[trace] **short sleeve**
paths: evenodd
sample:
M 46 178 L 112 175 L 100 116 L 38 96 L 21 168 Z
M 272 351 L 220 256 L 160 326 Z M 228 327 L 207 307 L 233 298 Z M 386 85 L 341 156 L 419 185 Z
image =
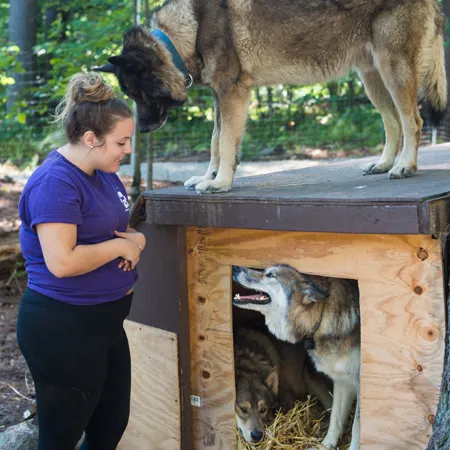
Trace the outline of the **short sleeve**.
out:
M 81 197 L 79 191 L 72 185 L 66 181 L 56 177 L 48 177 L 31 188 L 26 195 L 24 208 L 27 221 L 30 228 L 34 230 L 36 225 L 43 223 L 66 223 L 80 225 L 83 223 L 81 211 Z

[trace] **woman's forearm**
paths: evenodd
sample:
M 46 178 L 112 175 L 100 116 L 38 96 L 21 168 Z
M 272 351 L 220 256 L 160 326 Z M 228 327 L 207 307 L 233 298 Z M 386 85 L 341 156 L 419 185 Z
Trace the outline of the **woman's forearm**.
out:
M 85 274 L 94 270 L 123 255 L 124 251 L 125 239 L 116 238 L 101 243 L 88 245 L 77 245 L 70 251 L 60 256 L 59 260 L 47 265 L 52 273 L 59 278 L 76 276 Z

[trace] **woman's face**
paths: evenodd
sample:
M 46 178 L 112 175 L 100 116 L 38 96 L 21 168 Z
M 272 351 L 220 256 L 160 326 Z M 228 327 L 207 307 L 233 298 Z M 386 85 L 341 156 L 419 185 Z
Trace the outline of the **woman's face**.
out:
M 106 172 L 113 173 L 118 172 L 120 168 L 120 163 L 124 156 L 132 152 L 131 143 L 131 138 L 134 132 L 134 122 L 133 118 L 125 118 L 118 121 L 112 131 L 104 137 L 103 142 L 104 144 L 94 149 L 96 150 L 95 154 L 96 162 L 95 160 L 96 169 Z

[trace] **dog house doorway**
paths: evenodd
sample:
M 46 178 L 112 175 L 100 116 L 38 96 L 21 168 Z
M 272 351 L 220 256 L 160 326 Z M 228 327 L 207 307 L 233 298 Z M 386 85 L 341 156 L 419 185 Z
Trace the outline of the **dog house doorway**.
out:
M 295 450 L 311 448 L 320 448 L 329 428 L 333 396 L 333 380 L 319 370 L 307 351 L 316 348 L 314 335 L 318 336 L 317 365 L 322 360 L 329 360 L 322 368 L 342 366 L 338 377 L 347 376 L 348 382 L 345 390 L 350 410 L 345 423 L 338 440 L 339 447 L 346 448 L 350 445 L 359 382 L 360 328 L 359 290 L 357 281 L 302 274 L 289 265 L 278 264 L 271 267 L 262 269 L 234 266 L 232 271 L 234 360 L 236 392 L 236 415 L 238 448 L 242 450 L 252 450 L 257 443 L 269 450 L 284 444 Z M 355 387 L 352 393 L 347 388 L 351 382 Z

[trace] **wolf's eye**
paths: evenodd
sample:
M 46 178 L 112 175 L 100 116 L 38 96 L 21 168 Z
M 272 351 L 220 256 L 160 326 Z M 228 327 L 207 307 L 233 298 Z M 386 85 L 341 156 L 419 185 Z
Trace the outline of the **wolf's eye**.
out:
M 243 414 L 247 414 L 248 413 L 248 409 L 244 407 L 239 407 L 239 408 Z
M 274 278 L 274 277 L 273 273 L 270 272 L 265 274 L 266 276 L 266 277 L 270 278 Z
M 262 414 L 265 414 L 267 412 L 267 408 L 266 407 L 262 407 L 260 410 L 261 415 Z

